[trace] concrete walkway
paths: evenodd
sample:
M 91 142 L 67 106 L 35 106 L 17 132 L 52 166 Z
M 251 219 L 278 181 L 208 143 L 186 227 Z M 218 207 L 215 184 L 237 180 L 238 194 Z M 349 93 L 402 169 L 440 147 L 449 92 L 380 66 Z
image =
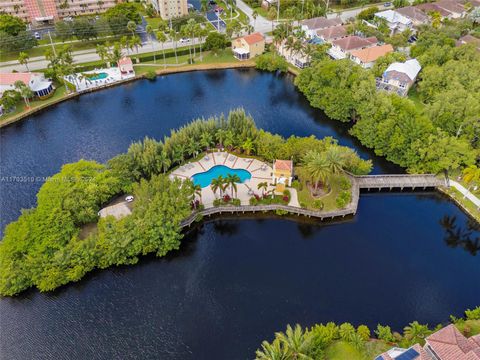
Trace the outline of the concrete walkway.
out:
M 257 17 L 255 21 L 252 16 L 253 12 L 253 11 L 245 2 L 241 0 L 237 0 L 236 4 L 238 8 L 242 11 L 248 16 L 250 20 L 250 24 L 255 26 L 254 27 L 256 32 L 264 33 L 271 32 L 272 30 L 272 22 L 267 19 L 259 15 Z
M 452 186 L 462 193 L 464 197 L 468 198 L 479 210 L 480 208 L 480 199 L 476 197 L 476 196 L 463 186 L 459 183 L 455 181 L 450 179 L 449 182 L 451 186 Z

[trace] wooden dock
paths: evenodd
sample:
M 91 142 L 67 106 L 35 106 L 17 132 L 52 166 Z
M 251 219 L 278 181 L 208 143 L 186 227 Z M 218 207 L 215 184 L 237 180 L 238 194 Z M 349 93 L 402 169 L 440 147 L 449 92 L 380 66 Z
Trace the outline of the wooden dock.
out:
M 346 208 L 330 211 L 313 210 L 280 204 L 260 205 L 248 205 L 232 206 L 228 205 L 224 206 L 212 207 L 192 213 L 188 218 L 181 222 L 180 227 L 182 228 L 191 226 L 195 222 L 206 216 L 210 216 L 220 214 L 232 214 L 280 211 L 295 215 L 317 218 L 322 221 L 349 216 L 354 216 L 357 211 L 360 194 L 360 189 L 376 189 L 380 190 L 405 189 L 411 190 L 419 188 L 435 188 L 441 186 L 448 186 L 446 181 L 431 174 L 417 175 L 400 174 L 398 175 L 376 175 L 356 176 L 350 175 L 352 186 L 352 199 Z

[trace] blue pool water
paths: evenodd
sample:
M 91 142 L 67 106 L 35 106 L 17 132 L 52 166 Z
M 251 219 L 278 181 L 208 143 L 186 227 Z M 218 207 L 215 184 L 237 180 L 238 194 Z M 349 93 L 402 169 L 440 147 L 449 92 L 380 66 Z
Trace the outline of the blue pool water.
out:
M 195 185 L 199 185 L 203 188 L 209 186 L 211 183 L 212 179 L 217 178 L 220 176 L 225 177 L 229 174 L 235 175 L 234 174 L 238 175 L 242 184 L 246 180 L 251 178 L 251 174 L 249 171 L 242 169 L 232 169 L 226 166 L 222 165 L 217 165 L 205 172 L 195 174 L 192 178 Z
M 90 77 L 90 76 L 87 77 L 91 80 L 97 80 L 104 79 L 108 77 L 108 74 L 104 72 L 103 72 L 96 74 Z

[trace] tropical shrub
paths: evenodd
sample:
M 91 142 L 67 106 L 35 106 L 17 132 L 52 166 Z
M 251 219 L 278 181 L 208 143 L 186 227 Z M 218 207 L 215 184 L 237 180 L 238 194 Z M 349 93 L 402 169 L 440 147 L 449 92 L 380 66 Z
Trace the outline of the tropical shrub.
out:
M 257 69 L 262 70 L 273 72 L 277 71 L 284 72 L 288 72 L 288 64 L 286 60 L 282 57 L 276 54 L 271 52 L 266 53 L 259 56 L 255 59 L 256 67 Z

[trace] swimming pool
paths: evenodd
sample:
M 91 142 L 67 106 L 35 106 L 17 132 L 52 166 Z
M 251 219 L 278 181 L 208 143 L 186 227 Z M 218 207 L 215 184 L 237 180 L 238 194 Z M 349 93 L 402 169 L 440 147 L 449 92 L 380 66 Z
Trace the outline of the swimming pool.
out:
M 89 80 L 97 80 L 104 79 L 108 77 L 108 74 L 104 72 L 99 72 L 101 73 L 88 74 L 87 76 Z
M 235 175 L 234 174 L 238 175 L 240 179 L 240 184 L 247 180 L 251 178 L 251 173 L 244 169 L 232 169 L 226 166 L 222 165 L 216 165 L 205 172 L 194 174 L 192 177 L 193 182 L 195 185 L 199 185 L 203 188 L 209 186 L 211 183 L 212 179 L 217 178 L 220 176 L 225 177 L 229 174 Z

